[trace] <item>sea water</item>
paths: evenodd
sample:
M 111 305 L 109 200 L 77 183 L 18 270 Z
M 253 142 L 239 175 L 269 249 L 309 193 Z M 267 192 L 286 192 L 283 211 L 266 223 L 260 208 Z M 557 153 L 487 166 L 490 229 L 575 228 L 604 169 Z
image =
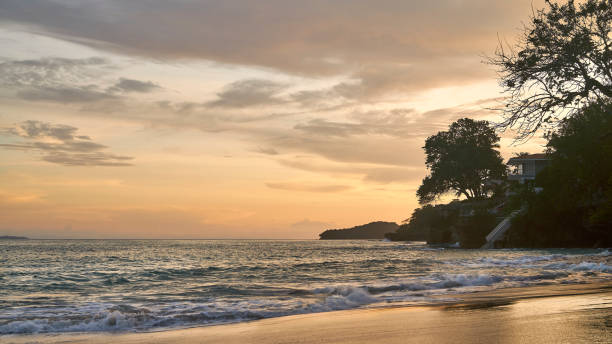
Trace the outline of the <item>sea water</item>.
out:
M 459 293 L 523 286 L 596 282 L 612 279 L 612 256 L 608 250 L 470 250 L 433 248 L 423 244 L 373 241 L 164 240 L 9 240 L 0 242 L 0 334 L 111 331 L 147 331 L 244 321 L 288 315 L 398 304 L 419 304 L 441 302 Z

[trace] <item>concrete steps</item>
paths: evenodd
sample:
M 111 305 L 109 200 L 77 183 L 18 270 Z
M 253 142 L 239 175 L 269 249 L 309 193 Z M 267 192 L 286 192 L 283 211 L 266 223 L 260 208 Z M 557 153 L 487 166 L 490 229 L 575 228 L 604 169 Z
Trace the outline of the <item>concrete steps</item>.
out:
M 506 232 L 511 226 L 511 219 L 524 210 L 522 209 L 513 212 L 499 223 L 486 237 L 487 242 L 480 248 L 485 249 L 490 249 L 495 248 L 495 242 L 503 238 Z

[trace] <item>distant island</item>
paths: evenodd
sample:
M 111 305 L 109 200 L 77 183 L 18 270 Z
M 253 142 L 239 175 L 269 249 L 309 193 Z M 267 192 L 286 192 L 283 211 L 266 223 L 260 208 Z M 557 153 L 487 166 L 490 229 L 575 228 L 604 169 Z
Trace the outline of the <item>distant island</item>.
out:
M 384 239 L 386 233 L 396 232 L 399 227 L 396 223 L 390 222 L 376 221 L 378 222 L 373 222 L 363 225 L 342 229 L 329 229 L 319 234 L 321 240 L 331 240 L 354 239 Z
M 4 236 L 0 236 L 0 240 L 27 240 L 30 238 L 19 236 L 12 236 L 6 235 Z

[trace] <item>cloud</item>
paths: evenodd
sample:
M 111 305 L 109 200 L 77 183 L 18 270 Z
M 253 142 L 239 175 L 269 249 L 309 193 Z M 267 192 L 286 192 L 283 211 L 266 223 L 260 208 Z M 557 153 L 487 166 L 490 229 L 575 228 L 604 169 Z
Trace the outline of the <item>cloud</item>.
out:
M 336 162 L 365 163 L 400 166 L 414 165 L 421 161 L 420 140 L 392 139 L 388 137 L 365 136 L 337 137 L 315 137 L 295 134 L 268 138 L 266 143 L 275 148 L 281 149 L 285 153 L 305 153 L 314 154 Z
M 419 168 L 386 168 L 375 168 L 368 170 L 363 179 L 364 181 L 369 182 L 384 184 L 395 182 L 400 182 L 413 183 L 423 177 L 424 173 L 423 169 Z
M 47 58 L 5 61 L 0 63 L 0 85 L 7 87 L 26 87 L 30 86 L 43 87 L 56 87 L 60 85 L 65 85 L 69 83 L 80 83 L 84 80 L 89 80 L 98 75 L 101 69 L 109 68 L 111 65 L 107 59 L 99 57 L 81 58 L 72 59 L 70 58 Z
M 343 163 L 337 163 L 329 161 L 321 161 L 320 159 L 302 158 L 284 159 L 277 160 L 281 165 L 305 171 L 314 172 L 329 175 L 333 177 L 357 177 L 366 182 L 381 184 L 386 184 L 395 182 L 404 183 L 419 181 L 425 174 L 425 170 L 423 166 L 406 167 L 402 166 L 390 166 L 362 163 L 353 163 L 349 164 Z M 422 166 L 422 161 L 415 161 L 415 163 L 421 163 Z
M 63 103 L 85 103 L 102 101 L 107 100 L 115 100 L 119 98 L 109 93 L 96 91 L 90 87 L 79 88 L 75 87 L 33 87 L 28 89 L 19 91 L 17 93 L 17 97 L 29 101 L 43 101 Z
M 291 74 L 311 76 L 351 76 L 357 83 L 345 85 L 344 94 L 351 97 L 372 97 L 386 92 L 415 91 L 494 76 L 480 64 L 480 54 L 494 51 L 498 33 L 514 35 L 517 24 L 530 13 L 532 0 L 501 1 L 477 0 L 458 0 L 423 1 L 384 0 L 373 6 L 370 0 L 306 1 L 273 0 L 262 2 L 222 1 L 182 1 L 170 3 L 163 0 L 135 1 L 109 0 L 105 1 L 83 0 L 76 4 L 63 1 L 37 0 L 4 0 L 0 5 L 0 21 L 15 23 L 40 33 L 102 49 L 165 60 L 200 59 L 225 63 L 269 68 Z M 537 0 L 532 6 L 539 7 L 544 0 Z M 164 26 L 164 34 L 159 34 L 159 26 Z
M 255 152 L 268 155 L 278 155 L 279 153 L 278 151 L 272 148 L 267 148 L 259 147 L 253 151 L 255 151 Z
M 321 117 L 307 120 L 294 126 L 292 130 L 265 131 L 253 139 L 268 149 L 273 149 L 275 160 L 285 166 L 302 170 L 340 177 L 359 178 L 364 182 L 384 184 L 389 183 L 413 183 L 418 181 L 425 175 L 423 151 L 421 147 L 427 137 L 448 128 L 449 123 L 463 117 L 481 119 L 490 117 L 493 113 L 485 107 L 496 102 L 499 98 L 483 99 L 453 107 L 436 109 L 423 112 L 403 108 L 384 110 L 353 111 L 333 121 Z
M 0 63 L 0 86 L 6 90 L 13 91 L 15 96 L 20 99 L 30 101 L 53 102 L 67 104 L 77 103 L 86 104 L 107 102 L 107 107 L 117 106 L 127 93 L 148 93 L 162 88 L 153 82 L 121 78 L 110 86 L 105 85 L 104 76 L 108 71 L 118 68 L 105 58 L 97 57 L 74 59 L 54 57 L 56 58 L 47 58 L 5 61 Z
M 109 91 L 114 92 L 129 92 L 146 93 L 154 91 L 161 88 L 160 86 L 150 81 L 141 81 L 132 79 L 120 78 L 118 82 L 113 86 L 109 88 Z
M 294 182 L 270 182 L 265 185 L 270 188 L 275 189 L 291 191 L 312 192 L 329 193 L 333 193 L 351 190 L 353 187 L 345 185 L 321 184 L 313 184 Z
M 462 56 L 433 56 L 425 61 L 418 61 L 414 63 L 404 64 L 400 63 L 396 64 L 367 65 L 354 72 L 351 76 L 353 81 L 338 84 L 333 88 L 334 92 L 348 99 L 359 99 L 366 100 L 384 96 L 390 94 L 410 95 L 425 90 L 449 85 L 458 86 L 491 78 L 495 75 L 490 70 L 484 67 L 479 59 Z
M 101 152 L 85 153 L 51 152 L 41 158 L 45 161 L 66 166 L 131 166 L 130 160 L 132 160 L 132 157 L 115 155 Z
M 53 163 L 68 166 L 130 166 L 132 157 L 112 154 L 104 152 L 107 146 L 98 143 L 92 142 L 90 136 L 80 135 L 76 135 L 78 128 L 72 126 L 60 124 L 53 124 L 46 122 L 30 120 L 23 122 L 16 126 L 4 129 L 0 131 L 0 135 L 18 137 L 26 140 L 15 143 L 6 143 L 0 144 L 0 148 L 27 151 L 33 151 L 43 153 L 42 160 Z
M 205 104 L 210 107 L 241 108 L 256 106 L 284 103 L 284 101 L 276 96 L 288 86 L 288 85 L 267 80 L 257 79 L 248 79 L 234 82 L 226 86 L 224 90 L 217 94 L 218 99 Z
M 272 148 L 283 154 L 292 153 L 296 154 L 305 153 L 318 155 L 332 161 L 348 163 L 367 163 L 391 166 L 409 166 L 422 164 L 422 152 L 419 148 L 426 133 L 421 130 L 418 122 L 419 114 L 412 109 L 396 109 L 387 111 L 355 111 L 347 115 L 345 120 L 332 121 L 322 118 L 317 118 L 295 125 L 292 130 L 267 135 L 262 142 L 267 147 Z
M 479 99 L 474 102 L 452 107 L 436 109 L 423 112 L 418 112 L 413 109 L 400 108 L 387 110 L 353 111 L 347 115 L 347 120 L 341 121 L 333 121 L 323 118 L 312 119 L 305 123 L 295 124 L 294 129 L 312 136 L 347 137 L 358 135 L 381 135 L 400 138 L 421 138 L 432 134 L 447 127 L 449 123 L 461 117 L 480 118 L 491 116 L 495 112 L 486 107 L 496 103 L 501 98 Z
M 7 128 L 8 131 L 16 135 L 26 138 L 36 138 L 49 137 L 64 141 L 69 141 L 75 139 L 74 135 L 78 129 L 74 127 L 66 125 L 54 125 L 44 122 L 29 120 L 24 122 L 14 128 Z M 84 138 L 83 136 L 78 138 Z M 85 139 L 89 139 L 87 136 Z
M 288 97 L 293 101 L 299 103 L 303 107 L 311 108 L 318 107 L 327 107 L 342 103 L 346 101 L 341 95 L 336 92 L 333 87 L 328 89 L 310 90 L 304 90 L 292 93 Z
M 260 148 L 257 152 L 273 156 L 292 154 L 312 154 L 336 162 L 377 164 L 381 167 L 409 167 L 422 165 L 422 152 L 420 147 L 424 138 L 446 128 L 452 120 L 463 116 L 476 117 L 487 115 L 483 104 L 468 104 L 457 107 L 421 112 L 408 108 L 399 108 L 387 110 L 374 110 L 366 104 L 350 103 L 348 90 L 342 90 L 341 83 L 328 89 L 289 92 L 290 84 L 261 79 L 243 79 L 227 85 L 217 94 L 217 98 L 207 103 L 194 101 L 145 103 L 125 102 L 126 111 L 117 112 L 121 119 L 145 123 L 157 127 L 195 128 L 208 132 L 236 132 L 251 145 Z M 34 100 L 81 104 L 87 115 L 99 116 L 118 109 L 116 104 L 123 104 L 123 94 L 131 89 L 144 91 L 153 82 L 128 79 L 113 79 L 113 86 L 79 85 L 62 85 L 63 77 L 57 79 L 54 85 L 20 87 L 17 95 L 28 100 Z M 42 141 L 18 147 L 19 143 L 9 143 L 13 149 L 36 149 L 42 151 L 58 150 L 58 143 L 64 152 L 83 153 L 98 152 L 106 147 L 79 137 L 70 142 L 52 143 Z M 56 60 L 24 60 L 16 64 L 22 66 L 53 66 L 47 69 L 63 69 L 57 66 L 81 66 L 86 73 L 86 68 L 107 62 L 94 58 L 90 59 Z M 364 173 L 365 181 L 400 180 L 400 173 Z M 328 104 L 342 104 L 329 108 L 316 108 L 324 101 L 325 94 L 330 95 Z M 49 161 L 75 164 L 64 156 L 53 156 Z M 316 102 L 315 109 L 290 107 Z M 99 156 L 89 158 L 87 164 L 100 160 Z M 125 92 L 109 90 L 121 86 Z M 118 164 L 130 163 L 115 159 Z M 276 106 L 271 112 L 268 106 Z M 272 125 L 261 125 L 267 121 Z M 19 85 L 29 85 L 23 81 Z
M 96 81 L 105 69 L 111 68 L 111 63 L 106 59 L 98 57 L 76 59 L 62 58 L 47 58 L 7 61 L 0 63 L 0 86 L 7 90 L 13 90 L 16 97 L 23 100 L 32 101 L 54 102 L 66 104 L 73 103 L 89 103 L 105 101 L 116 101 L 120 97 L 102 90 L 96 85 L 91 83 Z
M 415 133 L 414 127 L 415 119 L 419 115 L 412 109 L 394 109 L 387 111 L 376 110 L 378 111 L 354 112 L 349 115 L 350 122 L 335 122 L 321 118 L 313 119 L 306 123 L 297 124 L 294 129 L 317 136 L 328 136 L 347 137 L 357 135 L 371 135 L 375 134 L 399 137 L 412 137 Z

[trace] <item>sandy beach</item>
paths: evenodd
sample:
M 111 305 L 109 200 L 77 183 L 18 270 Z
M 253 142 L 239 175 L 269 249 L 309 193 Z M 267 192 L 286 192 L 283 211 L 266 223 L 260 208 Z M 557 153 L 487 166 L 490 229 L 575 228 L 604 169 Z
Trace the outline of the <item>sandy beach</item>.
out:
M 16 335 L 0 337 L 0 343 L 109 343 L 122 344 L 153 343 L 327 343 L 609 343 L 612 339 L 612 282 L 584 285 L 562 285 L 504 289 L 495 291 L 460 295 L 442 305 L 393 307 L 330 312 L 282 317 L 243 323 L 144 333 L 41 335 Z

